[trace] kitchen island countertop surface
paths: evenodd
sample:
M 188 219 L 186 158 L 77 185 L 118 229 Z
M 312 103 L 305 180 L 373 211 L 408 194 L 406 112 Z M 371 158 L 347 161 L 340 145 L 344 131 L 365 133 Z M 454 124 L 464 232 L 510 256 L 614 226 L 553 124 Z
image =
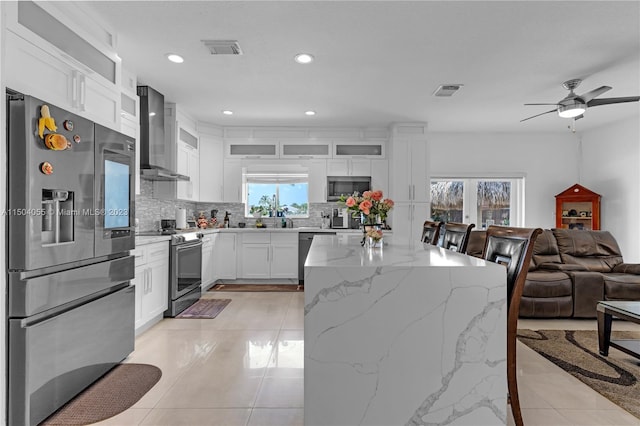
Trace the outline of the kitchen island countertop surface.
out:
M 393 237 L 386 237 L 382 248 L 361 248 L 359 235 L 315 236 L 305 266 L 304 311 L 304 425 L 448 425 L 452 424 L 503 425 L 507 422 L 506 339 L 506 270 L 503 266 L 419 242 L 412 247 L 393 244 Z

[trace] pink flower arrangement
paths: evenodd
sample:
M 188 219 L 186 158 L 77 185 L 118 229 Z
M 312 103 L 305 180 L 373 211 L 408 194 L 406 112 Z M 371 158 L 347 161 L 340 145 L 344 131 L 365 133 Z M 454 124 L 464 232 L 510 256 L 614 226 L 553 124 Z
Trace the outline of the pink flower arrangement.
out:
M 382 191 L 377 190 L 366 191 L 360 195 L 357 191 L 349 196 L 341 196 L 339 203 L 344 205 L 351 212 L 353 217 L 357 217 L 361 214 L 364 215 L 365 220 L 363 224 L 375 224 L 385 221 L 389 211 L 394 207 L 394 202 L 390 199 L 385 199 Z

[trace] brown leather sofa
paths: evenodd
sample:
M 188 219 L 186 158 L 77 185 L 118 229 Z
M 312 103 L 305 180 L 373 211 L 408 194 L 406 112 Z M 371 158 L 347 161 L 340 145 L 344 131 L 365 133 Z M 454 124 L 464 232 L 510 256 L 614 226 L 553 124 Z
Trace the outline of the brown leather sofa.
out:
M 607 231 L 592 231 L 560 229 L 544 230 L 536 240 L 532 259 L 523 291 L 520 308 L 520 317 L 555 318 L 571 317 L 578 318 L 596 318 L 596 302 L 603 300 L 640 300 L 640 264 L 625 264 L 616 239 Z M 482 250 L 477 247 L 484 247 L 483 231 L 473 231 L 470 237 L 467 253 L 482 258 Z

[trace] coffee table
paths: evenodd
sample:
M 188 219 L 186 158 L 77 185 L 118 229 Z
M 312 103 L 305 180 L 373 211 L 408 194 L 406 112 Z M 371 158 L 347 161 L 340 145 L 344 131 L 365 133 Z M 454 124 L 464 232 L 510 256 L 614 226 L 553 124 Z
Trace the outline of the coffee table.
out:
M 612 318 L 615 317 L 627 320 L 640 325 L 640 301 L 602 301 L 597 304 L 597 319 L 598 331 L 599 351 L 601 355 L 607 356 L 610 346 L 618 349 L 636 358 L 640 358 L 640 340 L 635 339 L 615 340 L 610 340 L 611 332 Z

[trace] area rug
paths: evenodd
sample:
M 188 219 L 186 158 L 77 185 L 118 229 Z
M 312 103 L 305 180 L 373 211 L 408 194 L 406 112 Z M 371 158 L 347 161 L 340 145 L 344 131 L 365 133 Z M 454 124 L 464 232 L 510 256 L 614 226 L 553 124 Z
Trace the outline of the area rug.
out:
M 112 417 L 124 411 L 132 406 L 158 382 L 162 375 L 161 369 L 152 365 L 144 364 L 119 364 L 66 404 L 39 425 L 42 426 L 64 426 L 89 425 Z
M 289 292 L 304 291 L 304 286 L 295 284 L 216 284 L 208 290 L 211 291 L 225 291 L 248 292 Z
M 640 393 L 640 360 L 624 353 L 614 348 L 610 348 L 608 357 L 604 357 L 599 354 L 597 331 L 593 330 L 570 331 L 560 330 L 518 330 L 518 339 L 538 353 L 633 415 L 640 418 L 640 405 L 637 400 Z M 611 340 L 622 339 L 640 339 L 640 332 L 622 331 L 612 331 Z
M 211 319 L 216 318 L 219 313 L 231 302 L 231 299 L 200 299 L 177 316 L 174 318 L 201 319 Z

